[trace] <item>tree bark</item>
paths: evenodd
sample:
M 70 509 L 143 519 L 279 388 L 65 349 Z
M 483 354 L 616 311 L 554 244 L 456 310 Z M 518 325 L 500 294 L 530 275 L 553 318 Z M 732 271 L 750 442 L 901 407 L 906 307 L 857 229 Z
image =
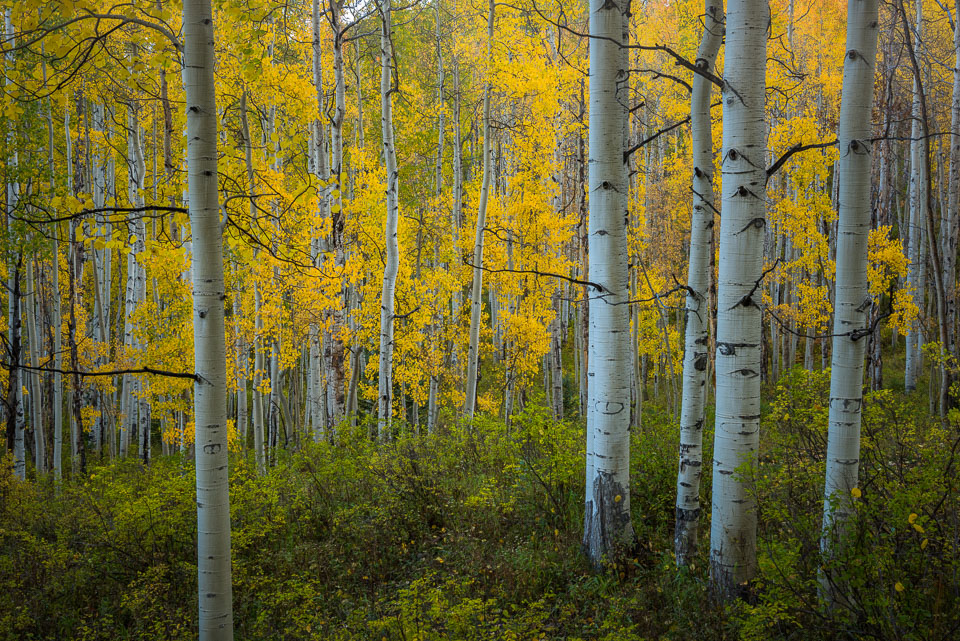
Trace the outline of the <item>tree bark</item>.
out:
M 702 438 L 709 342 L 709 317 L 708 292 L 710 280 L 710 259 L 714 221 L 713 167 L 714 161 L 710 108 L 712 82 L 696 73 L 692 80 L 691 115 L 693 170 L 693 208 L 687 285 L 685 343 L 680 424 L 680 441 L 675 530 L 675 555 L 678 566 L 686 565 L 696 551 L 700 508 L 699 489 L 702 472 Z M 695 65 L 703 71 L 712 73 L 723 35 L 723 6 L 721 0 L 705 0 L 704 29 Z
M 214 73 L 214 32 L 210 0 L 192 0 L 183 4 L 184 53 L 183 80 L 186 97 L 189 208 L 194 246 L 192 264 L 194 312 L 193 316 L 196 381 L 194 388 L 198 560 L 199 635 L 200 641 L 227 641 L 233 639 L 228 455 L 226 409 L 226 375 L 224 309 L 224 284 L 217 176 L 217 121 Z
M 762 271 L 764 232 L 766 224 L 765 189 L 766 178 L 764 102 L 765 90 L 766 40 L 769 23 L 769 8 L 766 0 L 730 0 L 727 5 L 726 58 L 723 94 L 723 117 L 722 206 L 718 294 L 716 377 L 716 403 L 710 569 L 712 583 L 719 596 L 728 600 L 743 591 L 756 572 L 756 502 L 749 472 L 735 471 L 744 465 L 755 466 L 759 441 L 761 342 L 760 280 Z
M 378 436 L 382 439 L 388 438 L 392 420 L 392 374 L 394 341 L 395 291 L 397 275 L 399 267 L 398 224 L 398 174 L 396 157 L 392 105 L 394 88 L 393 81 L 394 62 L 391 0 L 380 0 L 379 5 L 382 20 L 381 31 L 381 127 L 383 152 L 386 171 L 386 217 L 384 234 L 386 251 L 381 299 L 379 372 L 378 381 Z
M 839 168 L 840 173 L 839 218 L 837 233 L 837 261 L 833 332 L 833 340 L 823 527 L 821 550 L 827 558 L 837 551 L 848 523 L 854 512 L 851 492 L 858 484 L 864 360 L 873 304 L 868 290 L 868 238 L 871 225 L 872 130 L 871 121 L 878 32 L 878 0 L 851 0 L 848 4 L 847 37 L 838 138 L 840 151 Z M 827 569 L 821 575 L 821 595 L 830 604 L 836 597 L 834 576 Z
M 627 51 L 624 47 L 629 0 L 605 2 L 590 0 L 589 165 L 588 189 L 590 196 L 588 234 L 590 239 L 589 268 L 590 280 L 601 287 L 589 290 L 589 320 L 585 513 L 583 547 L 591 563 L 598 568 L 603 561 L 633 547 L 635 538 L 631 520 L 629 488 L 630 355 L 623 345 L 629 338 L 629 309 L 625 302 L 629 297 L 627 232 L 627 177 L 624 149 L 627 118 Z
M 917 306 L 918 312 L 922 317 L 924 296 L 922 271 L 926 268 L 922 261 L 923 226 L 924 222 L 923 210 L 926 202 L 923 152 L 924 146 L 925 124 L 921 110 L 920 90 L 919 85 L 921 78 L 914 78 L 910 154 L 909 213 L 909 234 L 908 257 L 910 261 L 908 280 L 912 288 L 912 302 Z M 906 354 L 904 380 L 905 391 L 910 392 L 916 389 L 918 373 L 921 359 L 920 318 L 917 318 L 908 329 L 906 339 Z M 915 49 L 919 57 L 922 44 L 923 23 L 922 18 L 922 2 L 917 2 L 915 34 L 904 33 L 906 38 L 915 37 Z
M 488 11 L 487 34 L 487 65 L 483 104 L 483 172 L 478 206 L 473 257 L 473 276 L 471 294 L 471 313 L 464 410 L 465 417 L 474 418 L 477 391 L 482 303 L 482 275 L 484 230 L 486 225 L 486 217 L 492 171 L 491 160 L 490 96 L 491 84 L 491 77 L 493 73 L 492 48 L 494 30 L 495 8 L 494 0 L 490 0 Z M 495 326 L 493 315 L 493 306 L 491 306 L 491 324 Z

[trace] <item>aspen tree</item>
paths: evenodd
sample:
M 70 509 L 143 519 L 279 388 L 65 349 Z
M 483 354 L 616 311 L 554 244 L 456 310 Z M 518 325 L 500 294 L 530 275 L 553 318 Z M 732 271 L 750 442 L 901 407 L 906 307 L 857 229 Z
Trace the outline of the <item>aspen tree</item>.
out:
M 229 489 L 226 407 L 226 372 L 223 267 L 217 177 L 217 120 L 214 74 L 214 32 L 210 0 L 188 0 L 183 6 L 183 82 L 186 96 L 189 209 L 193 236 L 192 274 L 193 278 L 193 313 L 196 380 L 194 393 L 197 508 L 199 635 L 201 641 L 225 641 L 233 639 Z
M 437 152 L 434 171 L 435 175 L 435 191 L 436 207 L 441 208 L 443 185 L 443 167 L 444 141 L 446 125 L 445 88 L 445 73 L 442 46 L 441 17 L 441 0 L 437 0 L 435 10 L 435 44 L 437 63 L 437 73 L 438 127 Z M 435 431 L 438 411 L 439 373 L 431 370 L 429 384 L 427 415 L 427 433 L 432 435 Z M 437 332 L 439 323 L 435 321 L 430 330 L 434 337 Z
M 872 303 L 868 288 L 868 239 L 871 223 L 871 182 L 872 160 L 871 123 L 878 31 L 878 0 L 848 0 L 847 37 L 838 138 L 840 180 L 836 278 L 824 511 L 821 549 L 828 558 L 844 533 L 846 524 L 853 514 L 852 493 L 858 482 L 864 356 L 870 324 Z M 835 599 L 834 584 L 828 571 L 821 575 L 821 594 L 828 603 Z
M 41 356 L 40 344 L 42 340 L 39 332 L 37 317 L 37 280 L 35 276 L 35 262 L 32 257 L 27 263 L 27 292 L 23 302 L 26 313 L 26 327 L 28 351 L 29 358 L 32 369 L 25 374 L 30 385 L 30 401 L 31 405 L 30 422 L 34 437 L 34 451 L 35 469 L 38 477 L 46 472 L 46 447 L 44 430 L 41 421 L 41 381 L 39 368 L 41 364 Z
M 702 472 L 702 437 L 709 341 L 709 322 L 708 291 L 711 273 L 710 259 L 714 221 L 713 163 L 713 145 L 710 110 L 711 80 L 696 73 L 692 79 L 691 116 L 693 167 L 693 204 L 687 286 L 685 344 L 680 422 L 680 443 L 675 532 L 675 553 L 678 566 L 685 565 L 696 550 L 700 508 L 699 489 Z M 712 73 L 723 35 L 723 8 L 721 0 L 704 0 L 703 34 L 695 64 L 700 71 Z
M 756 568 L 756 501 L 748 476 L 741 466 L 755 466 L 759 439 L 761 344 L 760 284 L 766 219 L 765 196 L 765 123 L 764 118 L 766 39 L 769 22 L 769 8 L 766 0 L 730 0 L 727 6 L 726 29 L 726 59 L 723 94 L 722 196 L 718 288 L 716 376 L 716 408 L 710 562 L 712 584 L 723 598 L 733 597 L 753 578 Z
M 606 2 L 591 0 L 589 7 L 590 34 L 589 127 L 589 279 L 598 285 L 589 294 L 589 327 L 587 373 L 586 481 L 583 547 L 592 564 L 598 567 L 605 558 L 633 545 L 635 538 L 631 520 L 629 488 L 630 356 L 623 343 L 629 340 L 628 278 L 627 219 L 627 178 L 624 147 L 628 69 L 625 45 L 626 15 L 630 2 Z
M 920 77 L 914 77 L 913 92 L 910 154 L 909 205 L 909 238 L 908 255 L 910 262 L 908 281 L 912 287 L 912 302 L 922 313 L 924 296 L 924 274 L 925 270 L 923 245 L 924 241 L 924 211 L 927 205 L 924 147 L 923 137 L 926 133 L 923 118 L 920 93 Z M 904 381 L 905 391 L 910 392 L 916 390 L 918 371 L 920 367 L 921 355 L 920 350 L 922 337 L 917 318 L 907 330 Z M 921 55 L 922 45 L 923 21 L 922 0 L 917 0 L 915 34 L 904 34 L 906 38 L 914 37 L 917 57 Z
M 379 372 L 378 383 L 378 436 L 383 439 L 388 437 L 392 419 L 392 376 L 394 341 L 395 291 L 399 266 L 398 225 L 398 175 L 395 144 L 393 114 L 393 78 L 394 62 L 391 0 L 381 0 L 378 4 L 381 15 L 381 37 L 380 41 L 381 71 L 381 124 L 382 144 L 386 174 L 386 204 L 385 239 L 386 253 L 381 299 Z
M 947 215 L 941 233 L 944 282 L 943 287 L 945 294 L 945 314 L 947 341 L 945 348 L 947 354 L 955 355 L 957 341 L 956 310 L 957 305 L 956 284 L 957 244 L 960 231 L 960 0 L 955 1 L 954 43 L 955 61 L 953 79 L 951 114 L 950 159 L 948 181 Z M 945 396 L 942 401 L 948 404 L 953 400 Z M 941 407 L 941 414 L 945 413 L 946 408 Z
M 476 225 L 473 259 L 473 276 L 471 292 L 471 313 L 464 411 L 464 415 L 470 419 L 474 416 L 476 400 L 479 357 L 480 329 L 482 305 L 482 293 L 483 239 L 492 172 L 491 153 L 490 102 L 491 76 L 493 72 L 492 57 L 492 47 L 494 30 L 495 4 L 494 0 L 490 0 L 488 11 L 487 36 L 487 67 L 484 88 L 483 111 L 483 170 Z M 496 327 L 494 316 L 495 305 L 491 304 L 491 324 Z
M 321 221 L 328 219 L 330 214 L 329 196 L 325 185 L 329 179 L 329 167 L 324 129 L 325 111 L 325 99 L 323 86 L 320 32 L 320 0 L 313 0 L 311 20 L 312 34 L 312 73 L 316 99 L 317 119 L 312 123 L 310 157 L 316 177 L 320 185 L 318 197 L 318 216 Z M 310 381 L 308 402 L 313 423 L 314 437 L 318 441 L 322 439 L 328 426 L 326 412 L 322 410 L 320 398 L 324 392 L 322 383 L 329 377 L 322 376 L 322 364 L 326 364 L 325 359 L 321 360 L 319 329 L 315 321 L 311 321 L 309 329 L 310 357 L 309 371 Z M 322 260 L 321 256 L 328 248 L 315 230 L 311 239 L 311 258 L 314 266 L 318 266 Z
M 346 264 L 346 254 L 344 240 L 345 214 L 343 208 L 343 128 L 346 114 L 344 64 L 343 50 L 346 29 L 342 24 L 343 0 L 330 2 L 329 18 L 333 32 L 334 103 L 330 126 L 331 152 L 330 175 L 335 181 L 335 190 L 330 196 L 330 232 L 328 238 L 328 250 L 333 253 L 333 263 L 338 272 L 342 272 Z M 350 311 L 348 288 L 344 288 L 344 292 L 340 295 L 341 305 L 335 305 L 330 312 L 331 321 L 330 328 L 324 338 L 324 364 L 326 375 L 326 396 L 325 403 L 329 417 L 329 425 L 332 431 L 346 414 L 345 401 L 345 378 L 344 367 L 346 355 L 346 347 L 343 333 L 346 314 Z
M 22 481 L 26 478 L 25 451 L 25 420 L 22 391 L 24 373 L 20 366 L 22 357 L 21 328 L 21 304 L 20 275 L 23 259 L 22 252 L 11 258 L 8 267 L 7 289 L 8 295 L 8 338 L 10 359 L 7 407 L 8 411 L 8 445 L 13 451 L 13 474 Z M 12 231 L 13 220 L 12 216 L 19 202 L 19 185 L 16 177 L 19 163 L 18 154 L 14 145 L 14 133 L 11 129 L 7 136 L 7 142 L 11 151 L 7 159 L 9 169 L 13 176 L 6 184 L 6 224 L 8 233 Z M 4 11 L 4 27 L 6 40 L 9 44 L 5 57 L 5 84 L 8 90 L 13 86 L 15 37 L 10 8 Z

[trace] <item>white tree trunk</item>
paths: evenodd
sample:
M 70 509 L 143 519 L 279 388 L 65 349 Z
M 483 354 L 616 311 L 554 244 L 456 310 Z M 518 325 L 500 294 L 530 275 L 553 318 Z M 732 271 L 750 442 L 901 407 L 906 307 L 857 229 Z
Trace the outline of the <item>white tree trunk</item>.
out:
M 872 128 L 871 123 L 878 30 L 879 0 L 851 0 L 848 4 L 847 33 L 838 139 L 840 181 L 835 302 L 823 527 L 821 549 L 827 557 L 835 548 L 853 511 L 852 489 L 858 486 L 858 474 L 864 357 L 868 340 L 872 304 L 868 287 L 868 239 L 871 223 Z M 829 603 L 834 599 L 834 584 L 828 571 L 821 575 L 821 593 Z
M 261 306 L 261 298 L 258 285 L 254 281 L 254 305 L 255 321 L 253 393 L 253 411 L 254 445 L 255 457 L 258 473 L 263 474 L 266 470 L 266 458 L 264 438 L 264 419 L 263 394 L 260 388 L 263 381 L 264 358 L 263 351 L 263 324 Z
M 923 313 L 925 264 L 923 258 L 925 211 L 927 205 L 926 182 L 924 167 L 924 142 L 921 137 L 925 135 L 919 87 L 919 78 L 914 78 L 910 155 L 909 209 L 909 243 L 908 256 L 910 263 L 907 280 L 912 287 L 912 302 L 917 306 L 921 317 Z M 919 318 L 912 323 L 907 332 L 904 381 L 906 392 L 915 391 L 922 358 L 920 352 L 922 344 Z M 916 2 L 915 49 L 918 60 L 922 53 L 922 2 Z
M 494 29 L 495 7 L 494 1 L 490 0 L 488 12 L 487 47 L 487 65 L 483 104 L 483 172 L 476 225 L 473 258 L 473 275 L 471 295 L 471 311 L 470 334 L 466 379 L 466 391 L 464 409 L 464 415 L 469 418 L 474 417 L 477 389 L 477 372 L 479 360 L 479 343 L 482 302 L 483 235 L 486 224 L 487 205 L 492 172 L 491 159 L 490 96 L 491 76 L 494 71 L 492 61 L 492 46 Z M 493 315 L 493 308 L 491 305 L 491 323 L 494 324 Z
M 382 144 L 386 174 L 386 217 L 384 234 L 386 253 L 381 300 L 379 371 L 378 384 L 378 436 L 383 439 L 388 437 L 392 419 L 392 371 L 394 342 L 395 291 L 399 262 L 399 253 L 397 229 L 398 223 L 398 175 L 395 146 L 392 106 L 394 65 L 392 42 L 393 37 L 391 0 L 380 0 L 379 5 L 382 20 L 380 48 L 381 64 L 381 122 Z
M 13 462 L 14 475 L 21 480 L 25 480 L 24 411 L 21 391 L 24 371 L 19 368 L 21 363 L 20 314 L 20 291 L 19 274 L 23 254 L 17 257 L 15 265 L 8 265 L 8 321 L 9 343 L 14 357 L 10 369 L 8 408 L 12 407 L 8 418 L 9 422 L 14 423 Z M 15 180 L 6 183 L 6 222 L 8 232 L 12 232 L 12 217 L 19 200 L 19 185 Z M 14 65 L 15 36 L 10 9 L 4 11 L 6 41 L 9 45 L 5 57 L 5 67 L 9 71 Z M 18 169 L 18 155 L 14 141 L 14 134 L 12 130 L 8 132 L 7 143 L 12 150 L 7 160 L 11 171 L 15 175 Z M 8 89 L 13 85 L 12 72 L 8 71 L 5 83 Z
M 951 113 L 950 162 L 948 179 L 947 216 L 941 232 L 943 270 L 944 278 L 943 286 L 946 298 L 945 305 L 945 312 L 947 343 L 945 350 L 947 354 L 956 354 L 957 333 L 956 316 L 957 297 L 956 286 L 957 241 L 960 230 L 960 0 L 956 0 L 954 13 L 955 21 L 954 35 L 955 65 L 953 76 L 953 88 Z M 948 396 L 947 403 L 954 402 Z M 941 408 L 941 413 L 946 412 L 945 408 Z
M 343 3 L 331 2 L 329 16 L 334 35 L 333 44 L 334 90 L 334 109 L 330 124 L 331 154 L 330 174 L 336 179 L 336 192 L 332 195 L 331 222 L 328 244 L 337 270 L 341 271 L 346 266 L 346 254 L 343 239 L 345 215 L 343 208 L 343 130 L 346 111 L 345 104 L 345 84 L 343 50 L 345 36 L 342 21 Z M 349 296 L 345 287 L 341 297 L 342 304 L 330 311 L 331 321 L 329 330 L 324 338 L 324 360 L 326 371 L 326 396 L 324 400 L 329 425 L 332 431 L 345 417 L 345 362 L 347 358 L 344 334 L 345 317 L 349 309 Z
M 690 251 L 687 283 L 685 344 L 680 422 L 680 440 L 675 529 L 675 553 L 677 566 L 685 565 L 696 551 L 700 508 L 699 489 L 702 472 L 702 440 L 707 366 L 709 359 L 709 317 L 708 292 L 710 281 L 712 238 L 715 211 L 713 185 L 714 158 L 710 108 L 712 84 L 706 77 L 695 74 L 692 83 L 691 109 L 692 151 L 694 169 Z M 703 71 L 712 73 L 723 35 L 723 6 L 721 0 L 705 0 L 703 20 L 704 30 L 695 65 Z
M 722 195 L 718 294 L 716 376 L 716 409 L 711 540 L 711 577 L 717 592 L 728 599 L 753 578 L 756 568 L 756 502 L 750 479 L 735 470 L 745 464 L 755 466 L 759 439 L 761 344 L 761 319 L 759 285 L 762 269 L 765 220 L 765 127 L 764 118 L 766 39 L 769 22 L 769 8 L 766 0 L 730 0 L 727 5 L 726 58 L 723 97 L 723 130 Z
M 629 2 L 606 2 L 590 0 L 589 9 L 590 46 L 589 117 L 589 278 L 603 289 L 589 289 L 589 329 L 587 371 L 586 482 L 583 547 L 592 564 L 598 567 L 604 558 L 633 545 L 635 537 L 631 521 L 629 487 L 630 355 L 623 345 L 629 341 L 629 309 L 625 302 L 629 297 L 627 232 L 627 175 L 624 154 L 628 75 L 626 50 L 619 45 L 624 39 Z
M 192 268 L 193 279 L 195 364 L 197 380 L 194 387 L 197 508 L 199 635 L 201 641 L 227 641 L 233 639 L 228 455 L 226 409 L 226 369 L 224 313 L 224 283 L 217 180 L 217 128 L 214 71 L 214 33 L 210 0 L 192 0 L 183 4 L 184 53 L 183 78 L 186 98 L 189 207 L 194 245 Z
M 35 277 L 35 270 L 34 261 L 31 257 L 28 261 L 27 270 L 27 293 L 22 303 L 26 309 L 26 323 L 28 351 L 30 363 L 34 368 L 41 367 L 41 345 L 42 339 L 39 334 L 37 319 L 37 281 Z M 46 472 L 46 447 L 45 436 L 41 419 L 41 382 L 39 369 L 32 369 L 27 374 L 30 384 L 30 399 L 31 403 L 30 422 L 34 435 L 34 445 L 35 467 L 38 478 Z
M 53 248 L 52 285 L 52 304 L 51 322 L 53 323 L 54 339 L 53 407 L 53 420 L 54 424 L 53 443 L 53 464 L 55 481 L 59 483 L 62 478 L 63 393 L 62 373 L 58 370 L 62 370 L 61 339 L 61 305 L 59 285 L 59 241 L 56 237 L 52 242 Z

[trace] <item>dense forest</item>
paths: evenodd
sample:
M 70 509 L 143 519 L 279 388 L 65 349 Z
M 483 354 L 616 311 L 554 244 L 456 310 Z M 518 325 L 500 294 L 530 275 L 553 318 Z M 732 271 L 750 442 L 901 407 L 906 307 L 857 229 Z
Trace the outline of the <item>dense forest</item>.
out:
M 6 436 L 0 473 L 0 639 L 417 639 L 953 639 L 960 636 L 960 386 L 957 241 L 960 230 L 960 0 L 588 0 L 413 0 L 5 0 L 0 145 L 5 219 L 0 234 L 0 409 Z

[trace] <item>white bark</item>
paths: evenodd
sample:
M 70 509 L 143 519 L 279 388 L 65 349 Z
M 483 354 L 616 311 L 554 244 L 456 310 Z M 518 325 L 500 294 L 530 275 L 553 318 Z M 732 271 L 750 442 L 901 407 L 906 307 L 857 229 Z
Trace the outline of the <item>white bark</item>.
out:
M 61 306 L 59 283 L 59 241 L 56 237 L 53 241 L 52 292 L 52 307 L 51 320 L 53 324 L 54 338 L 53 409 L 54 432 L 53 437 L 53 457 L 54 478 L 58 483 L 62 478 L 63 402 L 63 392 L 62 375 L 60 371 L 62 367 Z
M 217 177 L 217 128 L 214 71 L 214 34 L 210 0 L 193 0 L 184 4 L 183 17 L 184 52 L 183 77 L 186 99 L 189 208 L 194 244 L 192 267 L 193 282 L 195 367 L 198 379 L 194 387 L 197 508 L 199 635 L 201 641 L 233 640 L 228 453 L 227 443 L 224 305 L 224 285 Z
M 910 155 L 909 212 L 909 241 L 908 256 L 910 263 L 908 274 L 908 281 L 912 287 L 912 301 L 917 307 L 921 316 L 923 311 L 925 266 L 923 256 L 925 210 L 927 202 L 926 187 L 927 183 L 924 168 L 924 142 L 921 137 L 925 134 L 920 96 L 919 78 L 914 78 Z M 909 392 L 916 389 L 918 372 L 922 358 L 920 353 L 921 343 L 919 318 L 908 329 L 906 339 L 905 371 L 904 375 L 905 391 Z M 922 2 L 916 2 L 915 49 L 918 60 L 922 53 L 922 35 L 923 31 Z
M 23 302 L 26 313 L 26 319 L 27 341 L 30 364 L 35 368 L 41 365 L 40 355 L 41 351 L 40 347 L 42 340 L 39 334 L 37 319 L 37 281 L 35 275 L 34 261 L 31 257 L 28 261 L 27 270 L 27 292 Z M 31 403 L 30 422 L 34 435 L 35 468 L 38 477 L 46 472 L 46 447 L 45 436 L 41 419 L 41 384 L 40 371 L 33 369 L 26 373 L 30 383 L 30 399 Z
M 380 0 L 379 5 L 382 20 L 380 48 L 381 64 L 381 126 L 383 154 L 386 171 L 386 215 L 384 239 L 386 252 L 381 299 L 379 370 L 378 383 L 378 436 L 382 439 L 388 437 L 392 416 L 392 371 L 394 342 L 395 291 L 399 262 L 399 251 L 397 234 L 398 216 L 398 175 L 395 146 L 392 106 L 393 92 L 393 70 L 394 66 L 392 42 L 393 37 L 391 0 Z
M 343 50 L 344 42 L 344 27 L 341 22 L 343 9 L 342 2 L 330 2 L 329 17 L 333 31 L 334 103 L 333 116 L 330 120 L 331 158 L 330 174 L 336 179 L 336 191 L 332 198 L 330 234 L 328 240 L 329 249 L 333 252 L 334 265 L 338 272 L 343 270 L 347 261 L 343 239 L 345 214 L 343 208 L 343 128 L 345 117 L 345 84 Z M 349 297 L 345 288 L 341 298 L 342 304 L 331 310 L 330 329 L 324 339 L 324 361 L 326 369 L 326 396 L 324 400 L 329 425 L 332 431 L 345 417 L 345 372 L 346 348 L 343 331 L 346 314 L 349 310 Z
M 477 371 L 479 360 L 479 343 L 482 302 L 483 237 L 486 220 L 487 205 L 492 172 L 491 161 L 490 97 L 491 77 L 493 71 L 492 56 L 495 10 L 495 1 L 490 0 L 488 12 L 487 47 L 487 65 L 483 104 L 483 171 L 476 226 L 473 256 L 473 275 L 471 299 L 471 316 L 466 381 L 466 391 L 464 409 L 464 415 L 469 418 L 474 417 L 477 389 Z M 493 315 L 493 307 L 491 304 L 491 323 L 495 326 Z
M 762 269 L 765 216 L 765 129 L 764 116 L 766 39 L 769 22 L 769 8 L 766 0 L 730 0 L 727 5 L 726 56 L 723 97 L 723 129 L 722 195 L 718 294 L 716 376 L 716 409 L 711 540 L 711 580 L 720 595 L 729 598 L 753 578 L 756 568 L 756 502 L 748 474 L 735 471 L 743 465 L 755 466 L 759 441 L 761 328 L 759 281 Z
M 951 112 L 950 164 L 948 179 L 947 215 L 941 234 L 944 282 L 943 286 L 946 298 L 945 305 L 945 314 L 947 342 L 945 350 L 947 354 L 956 354 L 957 333 L 956 318 L 957 295 L 956 290 L 957 241 L 960 230 L 960 0 L 955 1 L 954 21 L 954 34 L 955 66 L 953 74 L 953 88 Z M 945 408 L 941 408 L 941 413 L 945 412 Z M 947 397 L 947 403 L 952 401 Z
M 16 264 L 8 266 L 8 323 L 9 341 L 14 357 L 10 370 L 8 407 L 13 407 L 8 420 L 14 424 L 13 463 L 14 475 L 21 480 L 25 480 L 24 411 L 21 392 L 23 375 L 20 365 L 21 354 L 20 325 L 20 291 L 19 274 L 22 258 L 22 254 L 15 259 Z M 5 55 L 5 84 L 8 89 L 14 84 L 11 75 L 15 61 L 14 54 L 15 37 L 10 9 L 5 9 L 4 16 L 6 41 L 9 46 Z M 19 185 L 16 178 L 6 183 L 6 221 L 8 232 L 12 231 L 12 217 L 19 200 Z M 16 176 L 19 164 L 14 138 L 14 132 L 10 131 L 7 138 L 7 142 L 11 151 L 7 160 L 10 171 Z
M 629 478 L 630 356 L 624 345 L 629 339 L 629 309 L 625 302 L 629 297 L 627 235 L 626 231 L 628 182 L 624 152 L 628 75 L 626 50 L 622 47 L 629 3 L 590 0 L 589 161 L 589 278 L 603 289 L 591 288 L 589 292 L 589 337 L 588 341 L 585 516 L 583 546 L 590 561 L 598 567 L 604 558 L 632 545 L 635 539 L 630 514 Z
M 878 32 L 878 0 L 852 0 L 848 3 L 847 38 L 838 139 L 840 152 L 839 221 L 837 231 L 837 261 L 828 438 L 827 450 L 822 550 L 826 556 L 834 551 L 854 510 L 851 490 L 858 486 L 858 474 L 864 358 L 868 340 L 872 303 L 868 288 L 868 257 L 867 244 L 871 223 L 871 186 L 872 164 L 871 121 Z M 827 572 L 821 576 L 822 593 L 829 603 L 834 597 L 834 585 Z
M 680 440 L 675 529 L 675 551 L 677 566 L 685 565 L 696 551 L 700 508 L 699 489 L 702 472 L 702 438 L 709 343 L 709 320 L 708 291 L 710 282 L 712 238 L 714 215 L 713 169 L 714 161 L 710 106 L 712 83 L 702 76 L 695 74 L 692 82 L 691 115 L 693 169 L 693 203 L 687 285 L 685 344 L 680 422 Z M 696 64 L 699 69 L 712 73 L 723 35 L 723 6 L 721 0 L 705 0 L 703 20 L 704 30 L 697 56 Z
M 255 324 L 254 350 L 253 401 L 254 451 L 258 473 L 263 474 L 266 470 L 266 461 L 264 437 L 264 419 L 263 394 L 260 388 L 263 380 L 264 357 L 263 352 L 262 338 L 263 324 L 261 308 L 261 298 L 258 285 L 254 281 L 254 302 Z

